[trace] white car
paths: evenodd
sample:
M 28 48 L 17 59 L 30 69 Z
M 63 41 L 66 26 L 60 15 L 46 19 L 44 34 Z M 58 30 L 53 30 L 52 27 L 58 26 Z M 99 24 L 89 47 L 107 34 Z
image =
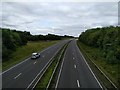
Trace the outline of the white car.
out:
M 31 59 L 35 59 L 40 57 L 40 54 L 38 53 L 32 53 Z

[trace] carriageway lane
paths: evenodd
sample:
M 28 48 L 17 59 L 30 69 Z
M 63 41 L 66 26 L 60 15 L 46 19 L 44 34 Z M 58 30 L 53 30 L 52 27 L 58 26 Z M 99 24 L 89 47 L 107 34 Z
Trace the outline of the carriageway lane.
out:
M 62 41 L 52 46 L 51 46 L 43 51 L 41 53 L 41 57 L 36 60 L 32 60 L 29 58 L 24 62 L 9 70 L 2 74 L 2 88 L 27 88 L 31 83 L 37 75 L 44 67 L 49 61 L 56 53 L 59 49 L 60 51 L 60 48 L 63 48 L 61 47 L 69 41 L 70 40 L 65 40 L 63 41 Z
M 74 40 L 72 40 L 69 44 L 66 50 L 65 57 L 64 55 L 63 62 L 63 66 L 61 66 L 61 72 L 59 74 L 60 77 L 58 77 L 58 83 L 56 85 L 57 88 L 102 88 L 101 84 L 99 82 L 90 68 L 86 61 L 83 57 L 77 45 L 76 46 L 76 41 Z

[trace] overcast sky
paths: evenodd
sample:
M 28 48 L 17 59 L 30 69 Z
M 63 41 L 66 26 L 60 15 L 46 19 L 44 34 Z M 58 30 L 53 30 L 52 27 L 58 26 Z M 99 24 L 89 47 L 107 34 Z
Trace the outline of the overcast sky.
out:
M 61 35 L 68 35 L 79 36 L 79 34 L 87 29 L 91 28 L 107 26 L 111 25 L 115 25 L 116 26 L 118 22 L 118 3 L 116 2 L 60 2 L 52 2 L 48 3 L 40 2 L 9 2 L 5 2 L 0 5 L 0 8 L 2 8 L 2 12 L 0 9 L 0 16 L 2 16 L 2 22 L 0 22 L 0 27 L 15 29 L 25 31 L 30 31 L 32 35 L 33 34 L 44 34 L 44 35 L 49 33 Z

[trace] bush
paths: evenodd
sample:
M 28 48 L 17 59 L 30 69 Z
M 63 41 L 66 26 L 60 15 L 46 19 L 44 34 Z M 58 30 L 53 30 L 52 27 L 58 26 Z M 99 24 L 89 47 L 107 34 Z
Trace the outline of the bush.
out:
M 120 60 L 120 49 L 118 50 L 119 45 L 120 47 L 120 27 L 116 26 L 116 27 L 111 26 L 109 27 L 105 27 L 101 28 L 91 29 L 87 30 L 80 35 L 79 37 L 79 41 L 83 42 L 83 43 L 92 47 L 94 47 L 98 48 L 103 52 L 104 52 L 102 56 L 105 57 L 107 62 L 113 64 L 117 63 L 118 60 Z

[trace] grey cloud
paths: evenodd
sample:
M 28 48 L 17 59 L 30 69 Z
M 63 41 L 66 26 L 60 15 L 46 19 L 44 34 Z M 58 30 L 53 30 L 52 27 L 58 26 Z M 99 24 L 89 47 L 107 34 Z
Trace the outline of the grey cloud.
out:
M 45 3 L 39 2 L 41 3 L 35 2 L 23 2 L 19 3 L 21 2 L 14 3 L 16 2 L 12 2 L 8 3 L 3 3 L 2 7 L 2 13 L 0 13 L 0 16 L 2 16 L 2 23 L 0 23 L 0 26 L 12 28 L 14 28 L 18 30 L 25 30 L 29 31 L 33 34 L 42 34 L 53 33 L 62 35 L 66 34 L 71 35 L 78 36 L 79 34 L 80 33 L 86 29 L 94 27 L 101 26 L 117 25 L 117 13 L 118 15 L 117 9 L 118 7 L 116 2 L 111 2 L 97 3 L 93 2 L 75 3 L 66 2 L 60 3 Z

